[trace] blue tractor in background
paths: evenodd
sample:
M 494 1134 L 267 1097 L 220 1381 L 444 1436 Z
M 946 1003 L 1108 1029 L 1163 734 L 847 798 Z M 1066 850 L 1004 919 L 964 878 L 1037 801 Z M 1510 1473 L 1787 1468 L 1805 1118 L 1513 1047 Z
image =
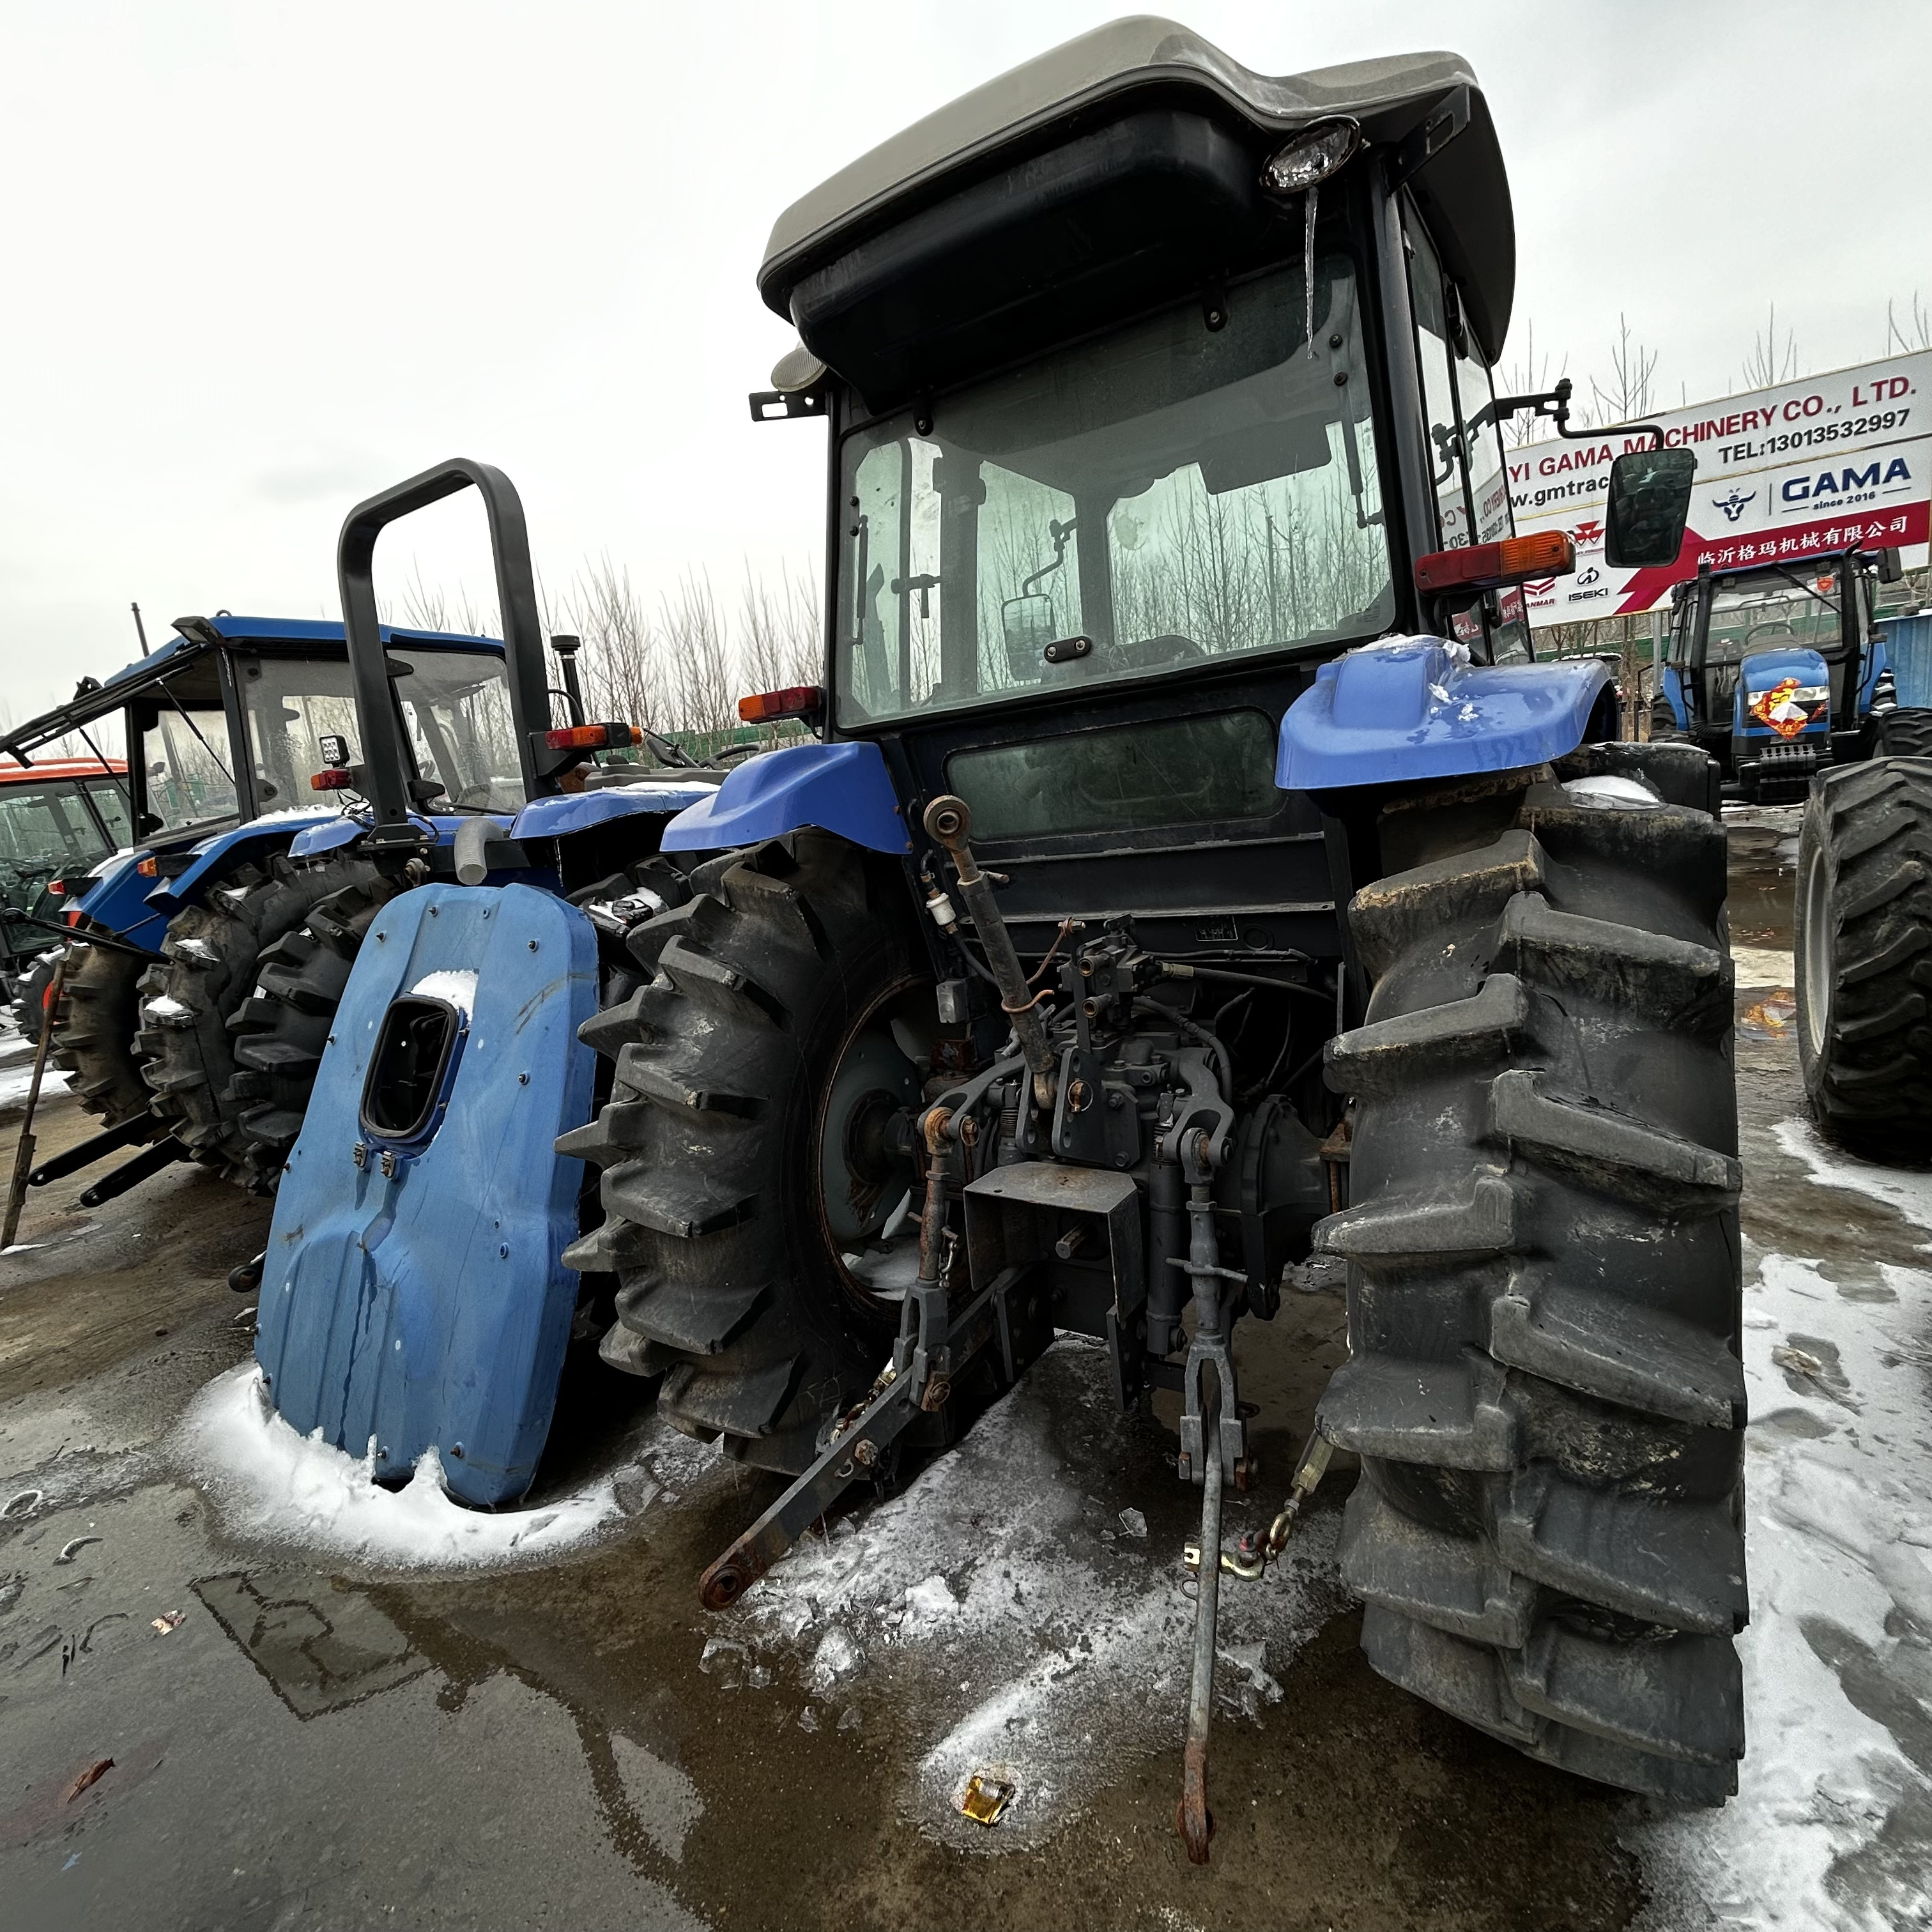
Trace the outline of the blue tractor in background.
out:
M 1206 1757 L 1220 1577 L 1264 1570 L 1334 1448 L 1360 1459 L 1340 1550 L 1376 1670 L 1545 1762 L 1667 1800 L 1720 1802 L 1744 1747 L 1736 1633 L 1745 1620 L 1737 1124 L 1718 766 L 1694 744 L 1622 745 L 1604 665 L 1538 661 L 1505 587 L 1574 565 L 1565 536 L 1513 536 L 1500 421 L 1558 399 L 1495 395 L 1515 284 L 1510 190 L 1485 98 L 1460 58 L 1422 54 L 1282 78 L 1254 74 L 1173 22 L 1137 18 L 1098 29 L 946 106 L 848 166 L 780 216 L 758 281 L 800 335 L 753 416 L 821 423 L 830 440 L 826 650 L 823 685 L 746 699 L 743 716 L 809 720 L 817 740 L 750 758 L 669 824 L 653 856 L 680 882 L 634 922 L 599 918 L 557 856 L 559 891 L 430 886 L 392 901 L 352 974 L 278 1209 L 264 1281 L 260 1357 L 283 1412 L 399 1474 L 429 1447 L 472 1500 L 515 1494 L 572 1269 L 612 1284 L 604 1360 L 656 1383 L 659 1412 L 784 1486 L 703 1580 L 706 1605 L 725 1606 L 854 1484 L 890 1480 L 907 1450 L 943 1447 L 1064 1330 L 1094 1338 L 1124 1408 L 1167 1390 L 1180 1407 L 1177 1473 L 1202 1495 L 1198 1617 L 1180 1822 L 1190 1857 L 1207 1858 Z M 1237 1378 L 1236 1323 L 1271 1316 L 1288 1268 L 1346 1273 L 1351 1346 L 1272 1528 L 1222 1548 L 1222 1496 L 1260 1482 Z M 1694 455 L 1659 448 L 1617 459 L 1607 515 L 1612 562 L 1655 567 L 1678 556 Z M 400 850 L 408 800 L 377 810 Z M 551 1162 L 530 1135 L 563 1124 Z
M 1802 801 L 1814 774 L 1878 755 L 1932 752 L 1932 710 L 1900 706 L 1876 607 L 1877 586 L 1900 578 L 1898 552 L 1852 549 L 1714 572 L 1708 566 L 1674 588 L 1666 658 L 1652 711 L 1652 740 L 1694 742 L 1716 757 L 1724 774 L 1725 796 L 1756 804 Z
M 152 1143 L 92 1190 L 92 1200 L 105 1200 L 176 1158 L 190 1157 L 256 1190 L 272 1186 L 282 1153 L 250 1134 L 248 1117 L 257 1107 L 230 1028 L 252 994 L 264 962 L 321 900 L 350 883 L 346 869 L 295 866 L 290 850 L 305 826 L 335 822 L 338 810 L 309 787 L 322 739 L 344 729 L 353 712 L 348 661 L 339 624 L 221 614 L 178 620 L 173 638 L 106 680 L 83 680 L 72 699 L 7 734 L 3 748 L 23 761 L 48 742 L 76 739 L 98 755 L 99 721 L 118 716 L 128 750 L 122 792 L 131 843 L 86 872 L 59 879 L 66 943 L 52 1048 L 86 1107 L 103 1119 L 104 1131 L 34 1171 L 42 1184 L 127 1146 Z M 420 663 L 411 718 L 451 763 L 448 783 L 474 793 L 502 788 L 482 725 L 502 678 L 502 646 L 488 639 L 392 629 Z M 50 956 L 27 980 L 17 1008 L 23 1029 L 38 1031 L 55 961 Z

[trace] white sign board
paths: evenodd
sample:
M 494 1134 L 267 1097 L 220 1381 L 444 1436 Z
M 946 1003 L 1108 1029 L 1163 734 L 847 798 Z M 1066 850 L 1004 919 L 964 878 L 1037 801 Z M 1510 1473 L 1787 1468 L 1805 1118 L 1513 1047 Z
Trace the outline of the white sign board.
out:
M 1603 556 L 1607 477 L 1615 456 L 1650 446 L 1648 436 L 1622 435 L 1534 442 L 1508 452 L 1512 506 L 1519 535 L 1559 528 L 1570 534 L 1578 555 L 1576 574 L 1523 586 L 1532 625 L 1574 622 L 1653 608 L 1707 560 L 1715 570 L 1844 549 L 1855 543 L 1868 551 L 1926 544 L 1932 495 L 1932 353 L 1923 351 L 1653 418 L 1670 445 L 1694 447 L 1699 462 L 1684 545 L 1675 566 L 1633 571 L 1612 569 Z

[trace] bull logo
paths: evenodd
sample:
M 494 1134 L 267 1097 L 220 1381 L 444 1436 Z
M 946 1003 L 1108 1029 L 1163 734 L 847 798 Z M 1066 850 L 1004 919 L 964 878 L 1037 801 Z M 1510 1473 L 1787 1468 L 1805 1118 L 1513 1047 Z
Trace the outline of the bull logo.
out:
M 1756 493 L 1741 494 L 1734 484 L 1726 496 L 1712 499 L 1713 505 L 1724 514 L 1728 523 L 1735 524 L 1740 519 L 1746 507 L 1754 500 Z

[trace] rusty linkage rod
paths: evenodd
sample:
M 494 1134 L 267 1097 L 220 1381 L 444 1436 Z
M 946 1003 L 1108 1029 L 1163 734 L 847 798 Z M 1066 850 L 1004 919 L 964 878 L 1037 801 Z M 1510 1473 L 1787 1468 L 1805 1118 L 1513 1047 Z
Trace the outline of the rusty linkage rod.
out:
M 923 814 L 924 829 L 944 846 L 953 860 L 962 898 L 986 956 L 987 964 L 1001 995 L 1002 1007 L 1010 1019 L 1033 1080 L 1035 1099 L 1042 1107 L 1052 1106 L 1056 1059 L 1037 1006 L 1041 995 L 1033 994 L 997 902 L 991 881 L 980 868 L 968 842 L 970 830 L 970 810 L 964 800 L 951 794 L 933 799 Z
M 1191 1689 L 1184 1749 L 1183 1792 L 1176 1807 L 1176 1823 L 1191 1863 L 1207 1864 L 1214 1824 L 1207 1798 L 1206 1780 L 1208 1734 L 1212 1709 L 1218 1611 L 1222 1491 L 1222 1458 L 1219 1417 L 1220 1394 L 1219 1375 L 1204 1375 L 1202 1431 L 1204 1441 L 1204 1480 L 1199 1546 L 1197 1608 Z

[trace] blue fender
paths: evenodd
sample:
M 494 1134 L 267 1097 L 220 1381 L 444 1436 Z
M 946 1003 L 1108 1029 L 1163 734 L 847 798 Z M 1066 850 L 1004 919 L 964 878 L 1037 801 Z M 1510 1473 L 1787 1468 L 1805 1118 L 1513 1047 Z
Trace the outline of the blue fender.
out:
M 77 902 L 77 908 L 87 919 L 127 939 L 131 944 L 158 953 L 171 912 L 158 911 L 147 904 L 154 885 L 152 875 L 140 874 L 136 868 L 148 854 L 140 850 L 118 854 L 94 869 L 93 884 Z
M 718 788 L 715 784 L 665 781 L 638 784 L 541 798 L 528 802 L 516 816 L 508 836 L 517 840 L 554 838 L 628 817 L 658 816 L 668 818 L 708 800 Z
M 1682 674 L 1677 664 L 1666 663 L 1663 673 L 1661 689 L 1678 730 L 1689 730 L 1690 722 L 1688 705 L 1684 695 Z
M 1276 783 L 1285 790 L 1308 790 L 1405 782 L 1536 766 L 1566 754 L 1584 742 L 1592 716 L 1611 684 L 1608 668 L 1596 658 L 1476 668 L 1460 662 L 1439 638 L 1418 636 L 1384 640 L 1354 650 L 1318 668 L 1314 685 L 1293 704 L 1283 719 L 1277 758 Z
M 661 842 L 664 850 L 724 850 L 772 838 L 810 826 L 830 831 L 868 849 L 898 855 L 912 850 L 900 805 L 880 748 L 868 740 L 795 745 L 752 757 L 734 767 L 714 793 L 680 813 L 666 829 Z
M 598 1002 L 596 936 L 585 916 L 553 894 L 524 885 L 470 888 L 436 884 L 400 895 L 383 909 L 354 967 L 276 1202 L 261 1284 L 256 1354 L 274 1405 L 299 1433 L 314 1432 L 357 1458 L 374 1448 L 377 1476 L 402 1477 L 428 1448 L 439 1449 L 451 1492 L 478 1506 L 513 1501 L 530 1486 L 548 1433 L 574 1306 L 578 1278 L 560 1258 L 577 1234 L 582 1162 L 555 1154 L 556 1137 L 592 1118 L 594 1055 L 576 1036 Z M 384 1139 L 363 1121 L 364 1082 L 392 1000 L 413 990 L 448 999 L 467 1020 L 446 1077 L 441 1114 L 415 1140 Z
M 352 844 L 370 829 L 372 820 L 367 814 L 332 814 L 327 820 L 304 826 L 290 846 L 290 856 L 299 860 L 320 857 Z M 470 814 L 412 814 L 411 822 L 434 844 L 446 845 L 453 842 L 456 831 Z M 500 832 L 507 834 L 512 820 L 500 813 L 493 819 Z
M 191 863 L 176 878 L 161 879 L 147 895 L 148 903 L 168 918 L 199 898 L 203 887 L 230 870 L 235 863 L 258 852 L 290 849 L 294 836 L 311 826 L 325 828 L 340 820 L 340 814 L 331 809 L 296 817 L 292 814 L 253 820 L 205 838 L 190 848 Z
M 1750 703 L 1789 680 L 1795 680 L 1798 688 L 1794 699 L 1814 715 L 1795 738 L 1828 736 L 1831 725 L 1828 670 L 1822 656 L 1810 647 L 1796 646 L 1753 652 L 1742 659 L 1733 698 L 1733 754 L 1752 745 L 1786 742 L 1783 736 L 1751 712 Z

